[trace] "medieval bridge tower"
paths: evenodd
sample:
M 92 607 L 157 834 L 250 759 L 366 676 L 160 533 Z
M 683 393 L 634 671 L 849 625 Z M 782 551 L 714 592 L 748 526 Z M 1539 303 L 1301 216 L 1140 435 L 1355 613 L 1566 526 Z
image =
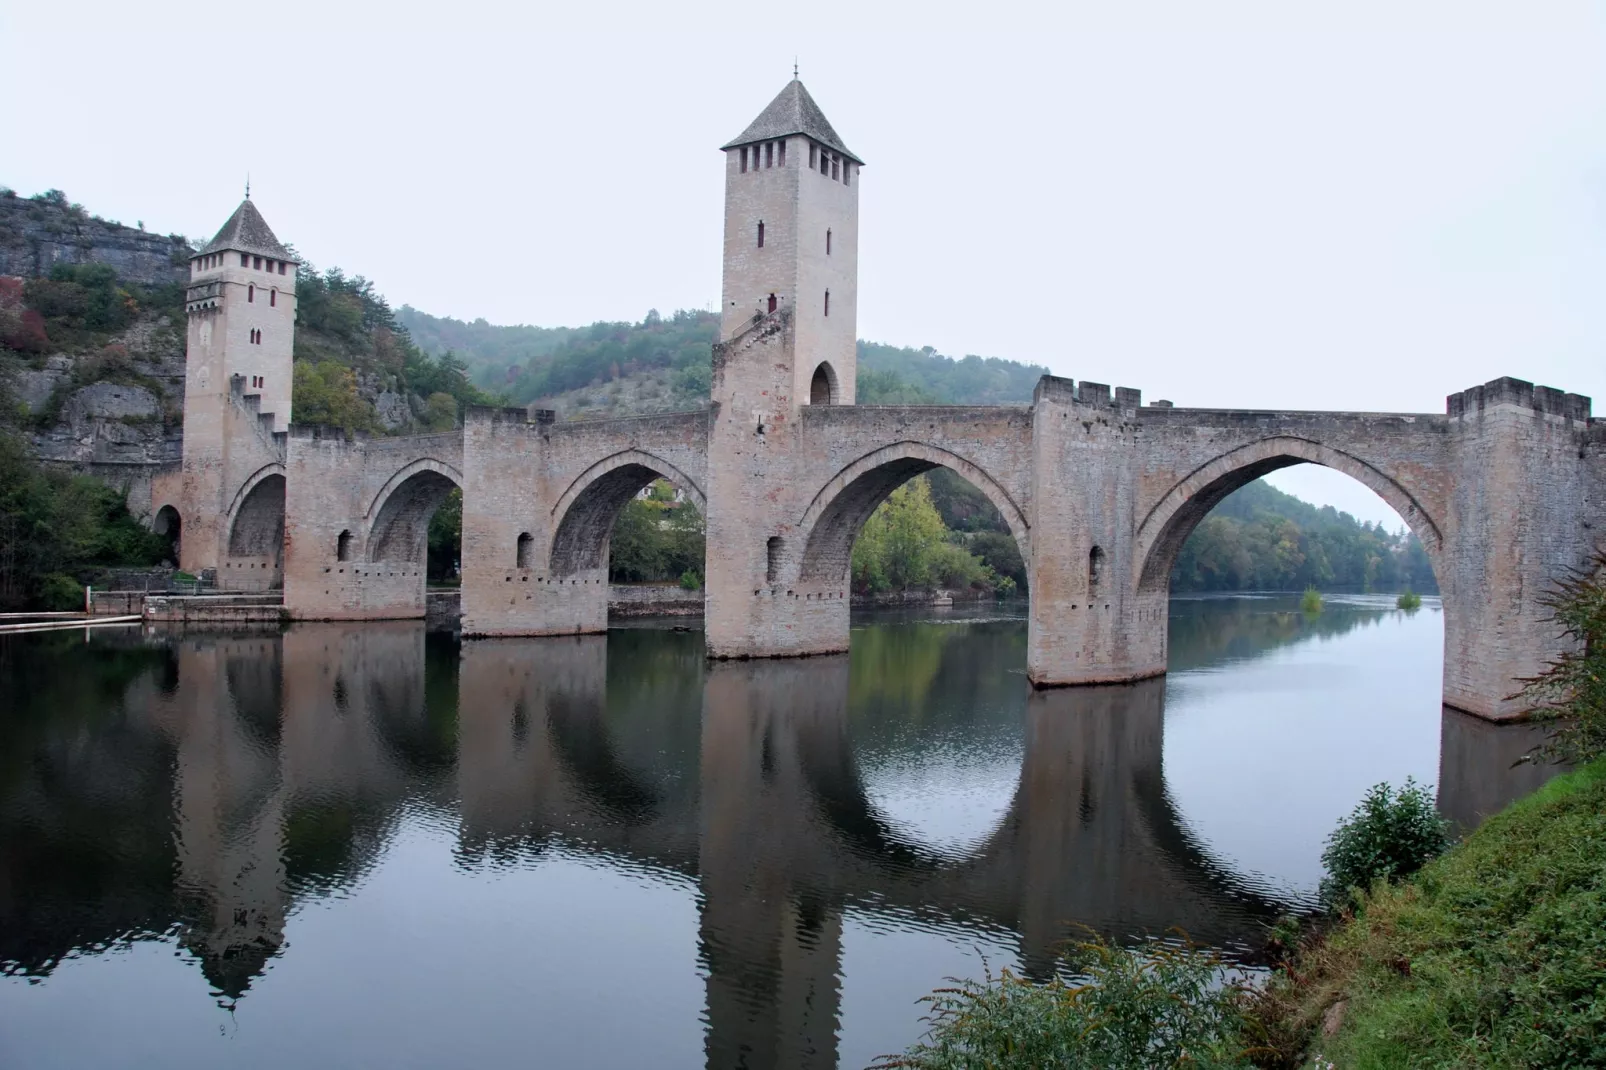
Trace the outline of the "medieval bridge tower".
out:
M 723 307 L 707 410 L 610 420 L 557 422 L 551 412 L 475 407 L 452 433 L 374 438 L 289 423 L 296 264 L 248 199 L 192 263 L 183 471 L 153 483 L 159 516 L 182 517 L 184 567 L 215 570 L 224 589 L 281 588 L 291 618 L 368 620 L 424 616 L 428 520 L 454 488 L 463 491 L 461 618 L 465 636 L 566 636 L 607 630 L 609 536 L 620 509 L 656 477 L 672 481 L 707 518 L 705 629 L 712 658 L 784 657 L 846 650 L 848 642 L 852 543 L 872 511 L 906 480 L 940 465 L 956 471 L 994 504 L 1014 535 L 1029 575 L 1028 677 L 1037 686 L 1124 682 L 1165 673 L 1170 569 L 1192 529 L 1230 492 L 1279 467 L 1312 462 L 1344 472 L 1382 496 L 1423 542 L 1444 596 L 1444 702 L 1492 719 L 1520 715 L 1516 684 L 1565 646 L 1539 600 L 1555 581 L 1589 562 L 1606 532 L 1606 421 L 1592 419 L 1590 398 L 1506 377 L 1448 395 L 1443 413 L 1259 411 L 1144 405 L 1137 389 L 1045 375 L 1030 404 L 987 406 L 862 406 L 855 404 L 858 212 L 863 166 L 795 78 L 724 151 Z

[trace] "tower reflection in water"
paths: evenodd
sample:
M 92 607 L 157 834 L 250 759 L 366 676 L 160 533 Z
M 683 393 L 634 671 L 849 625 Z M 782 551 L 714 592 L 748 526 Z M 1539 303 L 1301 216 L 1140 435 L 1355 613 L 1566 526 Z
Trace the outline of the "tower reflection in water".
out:
M 0 957 L 12 972 L 47 975 L 64 956 L 129 939 L 172 937 L 192 953 L 222 1003 L 233 1004 L 285 947 L 287 920 L 298 906 L 332 894 L 351 895 L 386 852 L 404 813 L 420 808 L 455 826 L 453 866 L 468 876 L 541 866 L 553 848 L 695 887 L 706 1066 L 837 1066 L 841 1027 L 845 916 L 872 916 L 950 929 L 1010 933 L 1025 971 L 1046 976 L 1060 942 L 1090 929 L 1122 939 L 1181 928 L 1193 939 L 1251 959 L 1265 923 L 1288 905 L 1212 858 L 1191 836 L 1167 793 L 1162 762 L 1166 682 L 1031 692 L 1019 675 L 1019 621 L 866 630 L 850 656 L 705 664 L 699 635 L 645 630 L 564 639 L 449 642 L 412 625 L 300 626 L 278 637 L 196 638 L 110 652 L 94 694 L 66 696 L 44 685 L 4 728 L 4 753 L 27 757 L 0 767 Z M 930 842 L 871 800 L 865 754 L 979 737 L 1007 737 L 1021 760 L 1011 795 L 990 830 L 960 848 Z M 1542 773 L 1503 775 L 1512 741 L 1483 739 L 1487 725 L 1446 712 L 1441 778 L 1446 810 L 1469 822 Z M 68 674 L 103 651 L 33 649 Z M 505 947 L 511 957 L 541 955 L 543 947 Z M 18 659 L 0 662 L 17 683 Z

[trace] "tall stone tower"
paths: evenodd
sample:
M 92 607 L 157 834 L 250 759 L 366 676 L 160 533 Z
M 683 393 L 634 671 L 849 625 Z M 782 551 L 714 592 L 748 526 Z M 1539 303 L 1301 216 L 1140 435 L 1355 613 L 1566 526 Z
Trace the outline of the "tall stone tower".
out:
M 860 159 L 848 150 L 800 81 L 793 79 L 738 138 L 725 145 L 726 180 L 722 338 L 730 338 L 760 315 L 786 308 L 792 311 L 796 342 L 792 384 L 785 392 L 791 404 L 851 404 L 855 397 L 858 205 Z
M 707 499 L 707 557 L 719 566 L 709 569 L 705 610 L 709 652 L 718 658 L 840 649 L 836 631 L 846 634 L 847 595 L 836 582 L 814 590 L 800 583 L 798 523 L 806 507 L 798 472 L 811 447 L 810 434 L 829 434 L 821 421 L 827 406 L 851 404 L 855 397 L 858 198 L 862 161 L 846 147 L 799 80 L 793 79 L 740 136 L 724 146 L 727 179 L 721 340 L 714 346 Z
M 181 565 L 189 572 L 218 568 L 220 586 L 235 586 L 225 574 L 226 557 L 238 557 L 241 570 L 273 573 L 265 578 L 252 576 L 249 585 L 276 582 L 283 525 L 283 435 L 290 422 L 297 258 L 279 242 L 248 195 L 212 240 L 191 261 L 191 278 L 186 294 L 187 332 L 181 507 L 184 528 Z M 264 485 L 252 477 L 277 464 L 280 474 Z M 243 515 L 249 522 L 244 528 L 236 523 Z

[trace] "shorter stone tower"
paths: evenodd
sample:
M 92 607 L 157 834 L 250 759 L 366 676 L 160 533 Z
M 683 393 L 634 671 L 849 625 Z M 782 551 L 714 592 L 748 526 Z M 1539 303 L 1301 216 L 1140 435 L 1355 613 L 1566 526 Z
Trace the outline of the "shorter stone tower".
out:
M 191 261 L 191 278 L 186 294 L 187 333 L 181 504 L 183 525 L 182 566 L 190 572 L 217 568 L 220 587 L 253 587 L 277 585 L 282 557 L 284 436 L 291 418 L 297 259 L 275 236 L 248 196 L 214 237 Z M 232 572 L 251 573 L 236 583 Z

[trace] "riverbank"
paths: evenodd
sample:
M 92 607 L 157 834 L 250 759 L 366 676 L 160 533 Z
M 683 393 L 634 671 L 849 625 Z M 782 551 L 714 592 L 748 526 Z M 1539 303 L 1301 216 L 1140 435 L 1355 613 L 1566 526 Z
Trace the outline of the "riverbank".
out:
M 1353 918 L 1299 952 L 1260 995 L 1253 1014 L 1273 1048 L 1304 1055 L 1261 1065 L 1448 1068 L 1606 1065 L 1606 792 L 1606 759 L 1556 779 L 1492 817 L 1457 846 L 1401 885 L 1376 889 Z

